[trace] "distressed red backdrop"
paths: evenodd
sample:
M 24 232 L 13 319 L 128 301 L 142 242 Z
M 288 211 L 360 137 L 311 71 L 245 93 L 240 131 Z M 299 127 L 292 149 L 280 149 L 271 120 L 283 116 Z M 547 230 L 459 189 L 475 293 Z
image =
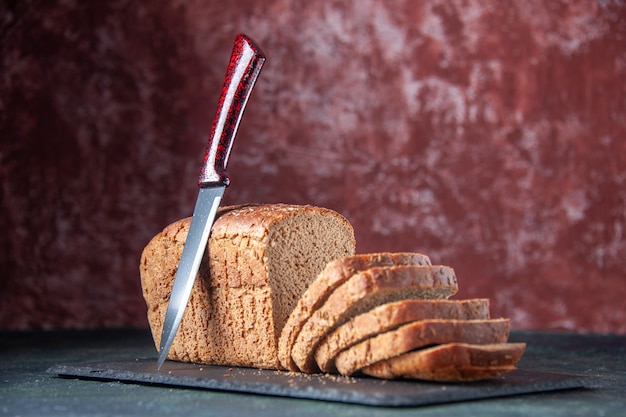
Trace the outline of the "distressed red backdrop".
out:
M 146 326 L 145 307 L 140 291 L 138 264 L 143 245 L 166 224 L 191 214 L 202 156 L 235 34 L 245 32 L 261 45 L 268 57 L 244 117 L 228 168 L 233 181 L 224 203 L 284 202 L 325 206 L 343 213 L 356 228 L 358 251 L 420 251 L 456 269 L 462 297 L 490 297 L 494 316 L 511 317 L 513 327 L 626 333 L 626 37 L 626 7 L 622 1 L 456 1 L 362 0 L 301 2 L 280 0 L 230 2 L 190 0 L 80 2 L 20 0 L 0 3 L 0 182 L 0 328 L 14 329 Z

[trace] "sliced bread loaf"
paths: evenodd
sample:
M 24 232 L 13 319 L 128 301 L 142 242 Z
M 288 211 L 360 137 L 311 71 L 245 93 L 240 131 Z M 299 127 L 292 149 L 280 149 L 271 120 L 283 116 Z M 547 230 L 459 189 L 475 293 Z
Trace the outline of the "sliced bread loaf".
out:
M 409 352 L 390 359 L 383 360 L 363 368 L 361 372 L 367 375 L 385 379 L 406 378 L 445 382 L 475 381 L 498 376 L 513 370 L 523 354 L 525 349 L 526 343 L 506 343 L 482 345 L 459 343 L 451 343 Z
M 334 359 L 339 352 L 367 338 L 393 329 L 410 322 L 427 319 L 454 319 L 458 320 L 481 319 L 489 319 L 489 299 L 453 300 L 420 300 L 413 299 L 393 302 L 376 307 L 371 310 L 354 317 L 328 334 L 320 343 L 315 352 L 316 363 L 323 372 L 335 373 Z
M 369 310 L 379 305 L 403 299 L 444 299 L 456 293 L 458 289 L 456 277 L 452 268 L 444 266 L 428 266 L 402 265 L 400 266 L 375 267 L 356 273 L 333 291 L 321 307 L 314 312 L 302 327 L 291 349 L 291 357 L 301 371 L 310 373 L 320 371 L 313 356 L 318 345 L 328 333 L 354 316 Z
M 392 358 L 410 351 L 430 345 L 448 343 L 494 344 L 507 342 L 509 331 L 509 319 L 466 320 L 432 319 L 413 322 L 392 330 L 367 339 L 341 352 L 336 356 L 335 365 L 341 375 L 351 375 L 365 367 L 386 359 Z
M 278 369 L 278 338 L 288 316 L 308 286 L 331 260 L 354 254 L 355 241 L 353 228 L 345 218 L 332 210 L 317 207 L 274 204 L 221 208 L 213 226 L 208 247 L 177 335 L 168 355 L 169 359 L 201 363 Z M 191 220 L 184 219 L 170 225 L 151 240 L 142 253 L 140 268 L 143 294 L 148 307 L 148 317 L 155 344 L 159 346 L 164 317 L 171 289 Z
M 278 347 L 279 359 L 283 369 L 297 371 L 298 369 L 291 357 L 291 350 L 294 342 L 306 320 L 318 309 L 335 289 L 356 273 L 372 267 L 400 265 L 431 265 L 430 259 L 425 255 L 417 253 L 372 253 L 347 256 L 331 261 L 307 289 L 290 315 L 280 335 Z

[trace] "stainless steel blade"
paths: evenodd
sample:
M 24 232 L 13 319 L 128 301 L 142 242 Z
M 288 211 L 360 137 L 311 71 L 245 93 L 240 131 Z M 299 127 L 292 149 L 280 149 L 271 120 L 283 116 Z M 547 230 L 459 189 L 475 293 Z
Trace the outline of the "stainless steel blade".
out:
M 207 244 L 211 228 L 226 186 L 214 186 L 200 189 L 194 210 L 190 226 L 174 282 L 165 318 L 161 336 L 158 363 L 159 370 L 166 358 L 175 337 L 189 299 Z

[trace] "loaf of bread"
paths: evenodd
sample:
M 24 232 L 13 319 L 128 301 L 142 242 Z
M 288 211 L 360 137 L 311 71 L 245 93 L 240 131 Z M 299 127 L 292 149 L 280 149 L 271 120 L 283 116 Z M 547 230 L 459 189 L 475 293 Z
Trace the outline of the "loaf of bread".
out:
M 373 253 L 369 254 L 361 254 L 339 258 L 330 262 L 307 289 L 290 315 L 279 339 L 279 359 L 284 369 L 295 371 L 299 370 L 297 366 L 291 357 L 291 351 L 294 343 L 301 329 L 311 316 L 326 300 L 336 288 L 357 273 L 375 267 L 401 265 L 431 265 L 430 259 L 425 255 L 417 253 Z
M 167 359 L 187 362 L 293 371 L 338 373 L 344 375 L 363 374 L 379 378 L 409 378 L 439 381 L 472 381 L 488 378 L 512 371 L 523 353 L 525 345 L 508 343 L 509 319 L 490 319 L 488 299 L 448 300 L 459 289 L 453 268 L 432 264 L 428 256 L 411 252 L 355 254 L 354 230 L 346 218 L 332 210 L 310 206 L 271 204 L 224 207 L 219 211 L 183 318 Z M 140 267 L 142 290 L 148 309 L 148 318 L 155 344 L 159 346 L 164 317 L 190 223 L 188 218 L 172 223 L 150 241 L 142 253 Z
M 392 330 L 402 325 L 410 322 L 428 319 L 453 319 L 457 320 L 490 319 L 489 299 L 453 300 L 432 300 L 408 299 L 384 304 L 354 317 L 325 336 L 315 351 L 316 362 L 322 371 L 330 373 L 337 373 L 334 364 L 335 358 L 338 353 L 367 338 Z
M 319 207 L 273 204 L 230 207 L 220 209 L 212 230 L 205 255 L 181 324 L 168 355 L 168 359 L 196 363 L 279 369 L 278 340 L 288 317 L 307 288 L 330 261 L 355 254 L 355 241 L 353 228 L 347 220 L 335 211 Z M 191 219 L 183 219 L 170 225 L 152 239 L 142 252 L 140 270 L 143 293 L 148 309 L 148 317 L 155 344 L 159 346 L 162 327 L 171 289 Z
M 478 345 L 462 343 L 448 343 L 406 353 L 387 360 L 383 360 L 361 369 L 362 374 L 387 379 L 404 378 L 425 380 L 441 382 L 466 382 L 492 378 L 514 370 L 525 349 L 526 343 L 507 343 Z

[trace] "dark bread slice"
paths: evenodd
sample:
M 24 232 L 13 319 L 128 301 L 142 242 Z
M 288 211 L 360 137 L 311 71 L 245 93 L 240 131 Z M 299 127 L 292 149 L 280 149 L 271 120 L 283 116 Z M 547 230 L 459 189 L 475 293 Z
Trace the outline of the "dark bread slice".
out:
M 321 370 L 328 373 L 335 373 L 334 359 L 339 352 L 367 338 L 396 328 L 410 322 L 427 319 L 454 319 L 458 320 L 481 319 L 490 319 L 489 299 L 451 300 L 429 300 L 411 299 L 387 303 L 354 317 L 328 334 L 320 343 L 315 352 L 316 362 Z
M 387 379 L 404 378 L 444 382 L 462 382 L 475 381 L 495 377 L 514 370 L 516 365 L 522 356 L 526 347 L 526 343 L 506 343 L 482 345 L 459 343 L 450 343 L 413 351 L 388 359 L 377 362 L 361 369 L 362 373 L 374 377 Z
M 302 327 L 306 321 L 324 302 L 335 289 L 356 273 L 374 267 L 400 265 L 431 265 L 430 259 L 425 255 L 418 253 L 406 253 L 402 252 L 394 253 L 383 252 L 379 253 L 361 254 L 343 257 L 329 262 L 319 275 L 306 290 L 295 306 L 282 330 L 278 343 L 278 355 L 281 366 L 287 370 L 297 371 L 298 367 L 291 358 L 291 349 Z
M 457 292 L 458 288 L 456 277 L 452 268 L 445 266 L 427 266 L 404 265 L 400 266 L 376 267 L 357 273 L 335 289 L 321 307 L 316 310 L 304 324 L 291 349 L 291 357 L 300 370 L 304 372 L 319 372 L 314 355 L 316 348 L 328 333 L 354 316 L 369 310 L 379 305 L 404 299 L 445 299 Z
M 389 359 L 408 352 L 431 345 L 449 343 L 494 344 L 507 342 L 509 331 L 509 319 L 469 320 L 434 319 L 417 321 L 367 339 L 339 353 L 335 360 L 335 365 L 339 373 L 343 375 L 351 375 L 366 367 L 382 360 Z

